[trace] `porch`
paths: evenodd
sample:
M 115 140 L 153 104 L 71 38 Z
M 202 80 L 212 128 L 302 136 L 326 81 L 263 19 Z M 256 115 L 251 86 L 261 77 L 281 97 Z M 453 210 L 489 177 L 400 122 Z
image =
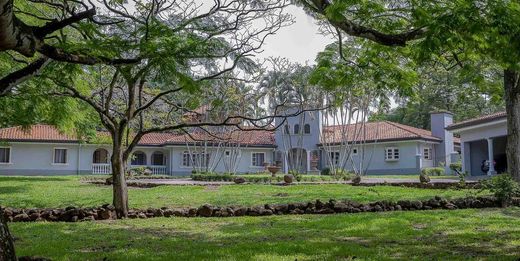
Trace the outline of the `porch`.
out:
M 138 150 L 133 153 L 129 161 L 130 161 L 127 167 L 130 170 L 140 169 L 145 170 L 149 170 L 151 173 L 151 175 L 170 175 L 169 167 L 168 162 L 168 155 L 167 151 L 162 151 L 158 150 L 152 151 Z M 109 162 L 110 154 L 108 150 L 101 148 L 94 151 L 92 158 L 91 170 L 93 175 L 108 175 L 112 173 L 112 169 Z
M 507 136 L 498 136 L 484 139 L 462 142 L 463 162 L 463 171 L 469 172 L 471 176 L 488 175 L 500 174 L 507 171 L 507 158 L 506 154 Z

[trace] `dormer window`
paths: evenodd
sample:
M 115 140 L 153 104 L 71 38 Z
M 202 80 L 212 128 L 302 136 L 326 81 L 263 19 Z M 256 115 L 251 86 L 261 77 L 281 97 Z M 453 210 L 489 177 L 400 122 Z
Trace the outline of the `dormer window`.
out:
M 299 124 L 295 124 L 294 127 L 294 134 L 299 134 L 300 132 L 300 125 Z
M 309 124 L 305 124 L 304 127 L 304 134 L 310 134 L 311 130 L 310 129 L 310 125 Z

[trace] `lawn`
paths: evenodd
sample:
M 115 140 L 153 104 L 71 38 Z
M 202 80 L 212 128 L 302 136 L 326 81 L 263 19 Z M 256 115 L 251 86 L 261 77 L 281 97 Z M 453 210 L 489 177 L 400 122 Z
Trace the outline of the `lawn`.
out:
M 520 256 L 520 208 L 475 210 L 394 212 L 351 214 L 220 218 L 159 218 L 143 220 L 125 220 L 101 222 L 59 223 L 10 223 L 12 232 L 17 239 L 16 244 L 19 255 L 43 256 L 55 260 L 106 260 L 352 260 L 387 260 L 391 259 L 412 260 L 454 260 L 469 259 L 492 260 L 518 260 Z
M 234 185 L 212 186 L 161 186 L 147 189 L 137 188 L 129 188 L 130 207 L 137 208 L 160 207 L 175 207 L 198 206 L 207 203 L 220 206 L 237 204 L 250 206 L 271 203 L 299 202 L 318 199 L 327 200 L 333 198 L 339 200 L 351 200 L 361 202 L 370 202 L 383 200 L 418 199 L 428 199 L 438 195 L 447 198 L 463 197 L 478 194 L 478 190 L 453 190 L 419 189 L 389 186 L 359 187 L 342 184 L 324 184 L 320 185 L 298 185 L 286 186 L 264 185 Z M 0 205 L 13 207 L 30 208 L 78 206 L 84 207 L 95 206 L 111 202 L 112 190 L 110 186 L 93 185 L 80 182 L 78 176 L 70 176 L 66 177 L 0 177 Z

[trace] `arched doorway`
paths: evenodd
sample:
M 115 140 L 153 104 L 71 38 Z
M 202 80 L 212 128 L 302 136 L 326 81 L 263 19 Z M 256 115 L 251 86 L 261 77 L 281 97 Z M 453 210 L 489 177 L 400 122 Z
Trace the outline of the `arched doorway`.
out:
M 288 156 L 288 169 L 290 170 L 297 171 L 300 173 L 306 173 L 307 171 L 307 152 L 305 149 L 299 148 L 294 148 L 289 151 Z
M 146 154 L 144 152 L 140 151 L 137 151 L 133 153 L 131 160 L 131 165 L 136 166 L 146 166 L 147 164 Z
M 95 150 L 93 154 L 93 163 L 96 164 L 106 164 L 108 163 L 109 155 L 108 151 L 106 149 L 100 148 L 96 150 Z

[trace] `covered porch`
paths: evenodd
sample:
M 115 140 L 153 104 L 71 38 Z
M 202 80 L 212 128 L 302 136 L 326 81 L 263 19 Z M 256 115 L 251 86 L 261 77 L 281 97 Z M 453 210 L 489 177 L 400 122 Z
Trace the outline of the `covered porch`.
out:
M 137 149 L 130 157 L 127 168 L 131 170 L 148 170 L 153 175 L 170 175 L 168 160 L 169 151 L 163 150 Z M 92 155 L 92 162 L 91 166 L 92 174 L 97 175 L 108 175 L 112 173 L 110 162 L 110 153 L 107 149 L 101 148 L 97 148 Z
M 506 154 L 507 136 L 499 136 L 495 137 L 490 137 L 485 139 L 462 142 L 463 160 L 463 171 L 467 172 L 472 176 L 490 175 L 499 174 L 507 171 L 507 158 Z

